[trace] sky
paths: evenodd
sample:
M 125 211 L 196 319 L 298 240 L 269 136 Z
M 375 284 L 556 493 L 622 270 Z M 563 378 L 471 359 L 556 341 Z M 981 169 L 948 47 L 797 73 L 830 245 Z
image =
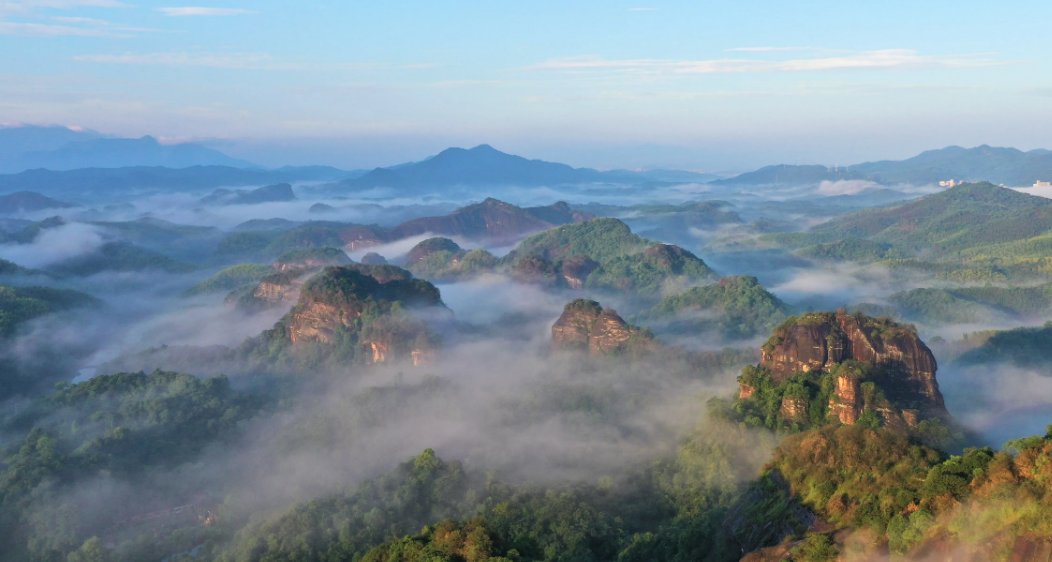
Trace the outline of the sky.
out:
M 0 0 L 0 124 L 61 124 L 129 137 L 151 134 L 167 142 L 196 141 L 265 165 L 322 164 L 361 169 L 419 159 L 448 147 L 484 144 L 525 156 L 601 168 L 673 167 L 709 171 L 742 171 L 773 163 L 833 165 L 907 156 L 947 145 L 1052 148 L 1052 2 L 998 2 L 646 1 L 400 1 L 171 3 L 130 0 Z

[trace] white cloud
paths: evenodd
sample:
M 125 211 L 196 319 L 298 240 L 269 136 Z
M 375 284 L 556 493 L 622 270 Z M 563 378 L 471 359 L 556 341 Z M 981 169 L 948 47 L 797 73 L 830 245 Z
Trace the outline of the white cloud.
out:
M 839 56 L 807 58 L 778 61 L 747 59 L 722 59 L 687 61 L 655 59 L 640 59 L 608 60 L 593 56 L 586 56 L 552 59 L 525 68 L 529 70 L 593 71 L 600 70 L 661 74 L 757 73 L 770 72 L 793 72 L 856 69 L 924 68 L 939 67 L 959 68 L 989 66 L 1003 63 L 992 59 L 992 53 L 983 53 L 959 55 L 919 55 L 916 51 L 904 49 L 886 49 L 882 50 L 856 52 Z
M 12 35 L 38 37 L 77 36 L 99 37 L 108 36 L 120 36 L 109 30 L 96 27 L 82 27 L 62 25 L 0 21 L 0 35 Z
M 725 49 L 726 52 L 773 52 L 794 51 L 819 50 L 812 47 L 743 47 L 739 48 L 735 48 Z
M 83 55 L 75 56 L 74 60 L 85 62 L 110 63 L 145 65 L 178 66 L 187 66 L 236 69 L 293 69 L 276 63 L 271 56 L 263 53 L 188 53 L 170 52 L 162 53 L 107 55 Z
M 257 13 L 251 10 L 236 8 L 220 8 L 198 7 L 164 7 L 156 9 L 169 17 L 200 16 L 230 16 Z

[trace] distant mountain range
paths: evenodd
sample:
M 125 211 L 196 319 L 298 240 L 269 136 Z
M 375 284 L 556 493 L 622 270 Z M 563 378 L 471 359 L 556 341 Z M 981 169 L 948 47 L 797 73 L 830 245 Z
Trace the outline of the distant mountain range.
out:
M 1037 181 L 1052 181 L 1052 151 L 1040 149 L 1025 152 L 1012 148 L 991 147 L 983 145 L 969 149 L 953 146 L 937 150 L 926 151 L 915 157 L 900 161 L 876 161 L 832 169 L 818 165 L 781 165 L 769 166 L 731 178 L 709 182 L 715 185 L 728 186 L 752 186 L 775 185 L 791 186 L 819 184 L 823 181 L 866 180 L 885 185 L 911 184 L 916 185 L 928 185 L 950 180 L 970 182 L 983 181 L 1017 187 L 1031 186 Z
M 481 145 L 470 149 L 450 148 L 424 161 L 387 168 L 377 168 L 361 177 L 340 182 L 340 186 L 355 191 L 377 188 L 393 188 L 406 189 L 463 186 L 501 186 L 512 185 L 524 187 L 591 183 L 642 184 L 650 182 L 701 183 L 714 179 L 715 175 L 681 171 L 659 170 L 644 172 L 622 170 L 602 171 L 586 168 L 574 168 L 568 165 L 524 158 L 499 151 L 488 145 Z
M 424 189 L 481 188 L 508 186 L 526 187 L 599 184 L 630 185 L 644 188 L 690 183 L 705 183 L 724 188 L 767 186 L 814 186 L 827 181 L 867 181 L 890 186 L 902 184 L 929 185 L 944 181 L 985 181 L 1012 186 L 1028 186 L 1037 181 L 1052 181 L 1052 151 L 1042 149 L 1027 151 L 983 145 L 969 149 L 954 146 L 929 151 L 902 161 L 879 161 L 834 168 L 818 165 L 771 165 L 730 178 L 680 170 L 602 171 L 510 155 L 483 144 L 470 149 L 449 148 L 425 160 L 365 171 L 347 172 L 324 166 L 266 169 L 192 142 L 165 146 L 149 135 L 138 139 L 114 138 L 92 131 L 53 127 L 24 126 L 0 128 L 0 172 L 18 173 L 12 176 L 0 176 L 0 189 L 47 192 L 59 185 L 95 187 L 189 189 L 260 185 L 296 181 L 328 181 L 333 194 L 384 188 L 413 193 Z M 48 175 L 48 171 L 69 173 L 65 176 Z
M 259 186 L 300 181 L 335 181 L 356 174 L 324 166 L 287 167 L 274 170 L 242 169 L 225 166 L 196 166 L 180 169 L 137 166 L 118 168 L 91 168 L 63 171 L 54 171 L 39 169 L 25 171 L 17 174 L 0 175 L 0 193 L 19 191 L 32 191 L 55 197 L 74 199 L 91 197 L 103 199 L 118 198 L 131 192 L 165 191 L 170 192 L 198 192 L 209 189 L 245 186 Z

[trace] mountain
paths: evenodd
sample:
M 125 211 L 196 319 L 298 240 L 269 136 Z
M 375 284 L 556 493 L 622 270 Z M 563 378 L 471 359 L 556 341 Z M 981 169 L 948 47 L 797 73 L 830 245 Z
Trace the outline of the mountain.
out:
M 799 186 L 819 184 L 823 181 L 864 180 L 886 185 L 910 184 L 915 185 L 933 185 L 950 180 L 969 182 L 985 181 L 1017 187 L 1028 187 L 1039 181 L 1052 181 L 1052 151 L 1040 149 L 1024 152 L 1014 148 L 993 147 L 983 145 L 969 149 L 953 146 L 924 152 L 914 157 L 899 161 L 888 160 L 862 163 L 831 170 L 824 165 L 777 165 L 769 166 L 731 178 L 710 181 L 712 185 L 731 186 L 790 185 Z
M 768 333 L 791 314 L 791 307 L 766 290 L 754 276 L 724 277 L 715 284 L 693 287 L 683 293 L 667 297 L 651 309 L 640 313 L 630 318 L 633 322 L 650 327 L 659 334 L 665 333 L 694 336 L 713 330 L 726 339 L 745 339 Z
M 498 258 L 484 249 L 464 250 L 451 239 L 438 237 L 425 240 L 413 247 L 408 254 L 404 267 L 420 278 L 435 281 L 463 280 L 494 271 Z M 363 256 L 363 263 L 367 262 Z
M 785 248 L 804 248 L 802 254 L 820 259 L 859 259 L 863 261 L 921 256 L 930 261 L 1002 268 L 1009 266 L 1033 269 L 1036 260 L 1047 258 L 1052 234 L 1052 200 L 982 182 L 962 185 L 890 208 L 871 209 L 835 218 L 801 233 L 775 233 L 758 236 L 759 243 Z
M 358 178 L 340 182 L 341 187 L 355 191 L 384 187 L 405 189 L 409 188 L 465 186 L 538 186 L 600 182 L 637 184 L 650 181 L 679 180 L 675 183 L 701 182 L 710 179 L 712 175 L 696 174 L 689 172 L 674 173 L 660 170 L 652 174 L 620 170 L 604 172 L 586 168 L 573 168 L 568 165 L 524 158 L 502 152 L 484 144 L 471 149 L 451 148 L 423 161 L 389 168 L 378 168 Z
M 716 279 L 717 275 L 706 263 L 690 252 L 677 246 L 665 244 L 657 244 L 640 253 L 614 258 L 604 263 L 586 276 L 584 286 L 589 289 L 611 292 L 633 292 L 642 296 L 659 296 L 681 292 L 692 285 Z
M 864 174 L 846 169 L 835 171 L 825 166 L 817 165 L 768 165 L 753 172 L 746 173 L 730 178 L 709 181 L 710 185 L 727 186 L 793 185 L 805 185 L 818 184 L 824 181 L 857 180 L 868 179 Z
M 936 380 L 937 365 L 932 353 L 910 326 L 897 324 L 887 319 L 875 319 L 862 314 L 848 314 L 842 309 L 836 312 L 814 312 L 788 319 L 774 330 L 772 337 L 762 346 L 762 358 L 759 365 L 746 367 L 739 378 L 739 404 L 727 415 L 742 422 L 771 428 L 816 428 L 832 423 L 884 426 L 899 432 L 923 435 L 932 423 L 953 425 Z M 923 425 L 924 420 L 937 420 Z
M 0 171 L 5 173 L 21 171 L 25 168 L 18 167 L 16 160 L 27 152 L 38 152 L 55 150 L 69 143 L 99 139 L 104 136 L 94 131 L 57 126 L 38 126 L 26 125 L 11 127 L 0 127 Z
M 628 226 L 620 220 L 612 218 L 598 218 L 575 224 L 569 224 L 530 236 L 518 245 L 513 251 L 503 258 L 503 262 L 511 262 L 527 256 L 535 256 L 554 262 L 576 256 L 584 256 L 598 263 L 603 263 L 612 259 L 642 252 L 654 243 L 634 234 Z
M 657 344 L 649 330 L 630 325 L 622 319 L 614 309 L 608 307 L 604 309 L 598 302 L 586 299 L 577 299 L 567 304 L 561 316 L 552 327 L 552 346 L 554 350 L 567 351 L 586 350 L 593 355 L 603 355 L 629 353 L 636 354 L 652 350 Z
M 340 362 L 377 363 L 408 361 L 415 365 L 425 362 L 437 348 L 438 342 L 426 324 L 411 314 L 412 308 L 443 307 L 439 291 L 429 282 L 412 278 L 411 274 L 393 266 L 352 264 L 345 266 L 331 266 L 303 283 L 298 304 L 271 330 L 265 331 L 256 345 L 268 353 L 317 354 L 322 353 Z
M 969 182 L 988 180 L 993 183 L 1025 187 L 1033 185 L 1037 181 L 1052 181 L 1052 152 L 1040 149 L 1024 152 L 1014 148 L 992 147 L 983 145 L 969 149 L 956 146 L 927 151 L 907 160 L 869 162 L 852 166 L 851 169 L 876 182 L 888 185 L 901 183 L 920 184 L 932 184 L 952 179 Z
M 253 190 L 239 190 L 217 189 L 211 194 L 201 199 L 201 203 L 208 204 L 232 205 L 243 204 L 255 204 L 269 202 L 283 202 L 296 200 L 291 184 L 285 183 L 280 183 L 261 187 Z
M 176 192 L 194 192 L 209 189 L 243 186 L 258 186 L 299 181 L 332 181 L 354 174 L 333 168 L 312 166 L 287 168 L 269 171 L 255 169 L 249 170 L 226 166 L 195 166 L 179 169 L 157 166 L 132 166 L 119 168 L 90 168 L 62 171 L 35 169 L 13 174 L 0 175 L 0 192 L 25 191 L 35 191 L 50 196 L 96 198 L 111 200 L 133 192 L 138 193 L 145 191 Z
M 76 206 L 74 205 L 53 199 L 35 192 L 24 191 L 0 196 L 0 214 L 5 215 L 21 214 L 50 209 L 55 209 L 72 208 Z
M 353 227 L 340 233 L 341 238 L 350 250 L 374 246 L 428 233 L 443 236 L 455 236 L 475 240 L 503 243 L 512 241 L 526 234 L 573 222 L 579 222 L 592 218 L 592 214 L 575 211 L 564 202 L 559 202 L 549 206 L 523 208 L 488 197 L 483 202 L 458 209 L 449 215 L 437 217 L 427 217 L 410 220 L 390 229 L 372 226 Z
M 118 168 L 132 166 L 162 166 L 174 168 L 215 165 L 242 168 L 258 168 L 254 163 L 230 157 L 217 150 L 192 143 L 183 143 L 171 145 L 162 145 L 154 137 L 145 136 L 138 139 L 116 138 L 103 138 L 70 142 L 56 149 L 26 152 L 9 162 L 8 168 L 23 170 L 42 168 L 53 170 L 68 170 L 84 168 Z

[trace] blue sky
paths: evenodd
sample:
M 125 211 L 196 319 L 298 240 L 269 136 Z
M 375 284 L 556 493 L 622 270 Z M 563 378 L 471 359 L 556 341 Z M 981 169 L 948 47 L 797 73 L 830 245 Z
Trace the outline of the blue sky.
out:
M 193 3 L 98 0 L 0 0 L 0 123 L 50 123 L 86 127 L 123 136 L 155 135 L 167 140 L 198 140 L 268 165 L 318 163 L 367 168 L 422 157 L 448 146 L 485 143 L 521 155 L 600 167 L 672 166 L 710 170 L 739 170 L 770 163 L 845 163 L 910 156 L 922 150 L 954 144 L 1052 148 L 1052 3 L 1046 2 L 547 2 L 256 2 Z

